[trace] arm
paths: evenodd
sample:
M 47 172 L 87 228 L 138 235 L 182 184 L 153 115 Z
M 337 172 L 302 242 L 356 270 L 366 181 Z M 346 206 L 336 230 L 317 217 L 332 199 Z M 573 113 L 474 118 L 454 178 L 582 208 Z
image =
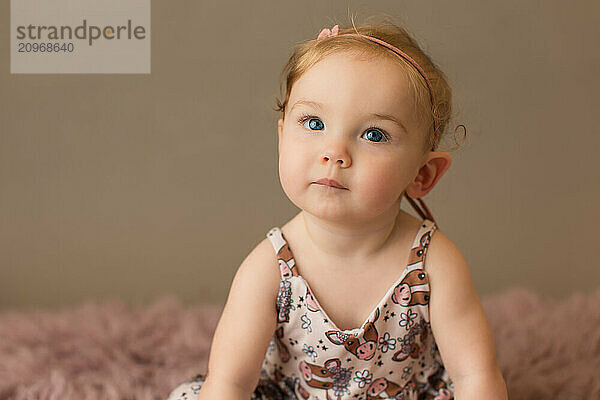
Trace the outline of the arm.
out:
M 501 400 L 508 399 L 506 386 L 500 370 L 497 364 L 493 336 L 483 308 L 479 300 L 465 259 L 454 243 L 440 231 L 436 231 L 432 236 L 426 256 L 426 270 L 429 275 L 431 295 L 429 304 L 431 328 L 439 348 L 442 359 L 450 377 L 454 383 L 455 399 L 460 400 L 480 399 Z
M 219 398 L 237 400 L 249 400 L 260 378 L 260 370 L 268 345 L 276 327 L 276 298 L 278 293 L 280 280 L 279 269 L 273 248 L 266 237 L 246 258 L 240 266 L 233 280 L 227 301 L 214 334 L 210 352 L 207 377 L 201 389 L 199 400 Z

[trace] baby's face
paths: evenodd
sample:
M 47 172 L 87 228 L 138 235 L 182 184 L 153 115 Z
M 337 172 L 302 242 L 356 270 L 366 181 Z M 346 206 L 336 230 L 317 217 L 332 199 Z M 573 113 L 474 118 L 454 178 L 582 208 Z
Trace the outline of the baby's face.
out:
M 416 176 L 426 157 L 423 151 L 425 137 L 414 111 L 412 94 L 399 66 L 390 60 L 381 58 L 361 60 L 348 53 L 330 55 L 315 65 L 297 80 L 291 91 L 284 120 L 278 121 L 279 147 L 279 172 L 283 190 L 293 203 L 303 210 L 325 219 L 363 222 L 397 212 L 402 192 Z M 334 179 L 346 188 L 341 189 L 314 183 L 321 178 Z M 401 125 L 394 122 L 372 114 L 389 115 L 399 121 Z

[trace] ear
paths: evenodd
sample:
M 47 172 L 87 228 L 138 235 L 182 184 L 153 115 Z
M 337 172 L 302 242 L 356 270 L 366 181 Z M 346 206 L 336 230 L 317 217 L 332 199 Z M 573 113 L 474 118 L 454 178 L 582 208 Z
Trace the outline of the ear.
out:
M 407 195 L 411 198 L 421 198 L 431 191 L 436 184 L 448 169 L 452 162 L 451 156 L 446 152 L 438 152 L 430 151 L 423 165 L 419 170 L 417 175 L 405 190 Z
M 281 142 L 283 129 L 284 120 L 280 118 L 278 121 L 278 151 L 280 151 Z

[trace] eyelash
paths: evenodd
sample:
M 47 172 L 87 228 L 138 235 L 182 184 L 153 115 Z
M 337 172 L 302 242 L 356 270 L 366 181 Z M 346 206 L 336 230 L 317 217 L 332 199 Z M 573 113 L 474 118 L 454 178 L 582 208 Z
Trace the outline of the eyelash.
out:
M 378 126 L 374 125 L 372 125 L 365 130 L 365 132 L 371 129 L 375 129 L 379 130 L 386 139 L 387 142 L 391 142 L 392 139 L 388 135 L 385 130 Z M 313 115 L 307 114 L 302 114 L 298 119 L 298 123 L 301 125 L 307 120 L 311 118 L 320 118 L 318 117 Z M 370 141 L 368 142 L 375 143 L 379 143 Z

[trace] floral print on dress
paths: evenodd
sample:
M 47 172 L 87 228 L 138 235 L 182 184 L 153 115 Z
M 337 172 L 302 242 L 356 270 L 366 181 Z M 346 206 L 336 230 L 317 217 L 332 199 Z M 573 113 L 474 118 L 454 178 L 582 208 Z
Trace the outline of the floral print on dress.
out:
M 355 376 L 356 375 L 353 379 L 354 381 L 358 382 L 358 386 L 361 388 L 365 386 L 366 384 L 370 384 L 372 380 L 372 375 L 368 370 L 364 370 L 359 372 L 359 371 L 355 372 Z
M 327 397 L 337 398 L 350 393 L 349 388 L 348 389 L 353 367 L 348 368 L 342 367 L 340 360 L 337 358 L 327 360 L 323 365 L 317 365 L 302 361 L 299 366 L 302 376 L 309 387 L 320 389 L 325 391 Z
M 382 353 L 386 353 L 389 350 L 394 350 L 396 346 L 396 339 L 390 337 L 389 331 L 384 333 L 383 337 L 379 338 L 379 349 Z
M 408 329 L 413 326 L 415 321 L 414 321 L 418 316 L 418 314 L 410 309 L 408 309 L 406 313 L 402 313 L 400 314 L 401 318 L 399 325 Z
M 279 293 L 277 297 L 276 306 L 278 318 L 278 322 L 288 322 L 290 310 L 294 310 L 295 308 L 291 301 L 292 296 L 291 283 L 286 280 L 282 280 L 280 283 Z
M 311 321 L 307 314 L 303 314 L 301 317 L 302 324 L 302 328 L 306 330 L 307 330 L 308 333 L 312 332 L 311 323 Z
M 314 349 L 313 346 L 309 346 L 306 344 L 304 344 L 303 352 L 310 356 L 314 363 L 314 361 L 316 361 L 317 354 Z

